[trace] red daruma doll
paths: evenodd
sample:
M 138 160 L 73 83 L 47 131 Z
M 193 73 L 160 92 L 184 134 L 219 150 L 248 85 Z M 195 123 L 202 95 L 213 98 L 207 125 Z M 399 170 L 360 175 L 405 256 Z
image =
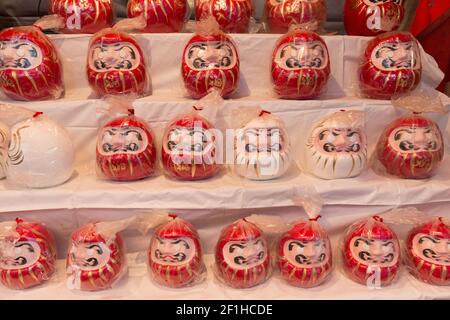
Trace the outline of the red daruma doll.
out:
M 171 177 L 182 180 L 201 180 L 209 178 L 215 175 L 218 171 L 219 167 L 216 161 L 217 147 L 213 124 L 199 114 L 199 107 L 194 106 L 192 112 L 177 118 L 170 123 L 166 129 L 163 137 L 162 154 L 162 163 L 166 173 Z
M 131 219 L 126 220 L 106 222 L 90 223 L 74 231 L 71 237 L 71 241 L 69 246 L 66 265 L 67 281 L 67 285 L 69 289 L 75 289 L 85 291 L 94 291 L 107 289 L 112 287 L 127 271 L 125 252 L 122 238 L 119 233 L 130 224 Z
M 190 286 L 203 280 L 206 272 L 202 257 L 202 250 L 198 233 L 190 223 L 174 215 L 169 215 L 170 221 L 158 227 L 155 231 L 152 237 L 148 252 L 148 259 L 149 265 L 153 279 L 160 285 L 176 288 Z
M 361 220 L 353 224 L 346 230 L 343 242 L 344 246 L 342 250 L 344 267 L 344 270 L 349 278 L 358 283 L 372 287 L 388 286 L 396 277 L 400 267 L 400 248 L 398 239 L 393 230 L 386 225 L 381 217 L 374 216 L 369 218 Z
M 324 90 L 330 74 L 330 62 L 327 45 L 319 35 L 313 32 L 303 31 L 294 27 L 290 32 L 280 38 L 274 49 L 272 57 L 272 69 L 271 73 L 273 86 L 275 91 L 279 97 L 289 99 L 311 99 L 316 97 Z
M 331 273 L 332 269 L 332 257 L 330 240 L 326 231 L 318 224 L 317 220 L 320 216 L 304 221 L 300 221 L 294 224 L 291 229 L 282 236 L 279 242 L 278 249 L 278 258 L 277 262 L 282 278 L 291 285 L 306 288 L 317 286 L 323 283 Z
M 253 0 L 196 0 L 195 5 L 195 10 L 196 20 L 199 21 L 212 17 L 217 21 L 222 31 L 229 33 L 244 33 L 248 31 L 250 22 L 253 12 Z
M 215 251 L 215 264 L 216 274 L 222 282 L 231 287 L 242 289 L 253 287 L 263 283 L 267 280 L 271 273 L 271 261 L 269 251 L 268 242 L 263 231 L 254 223 L 247 220 L 247 218 L 243 218 L 224 228 L 221 233 Z
M 311 31 L 317 31 L 321 29 L 326 20 L 327 13 L 326 10 L 326 0 L 266 0 L 266 12 L 267 20 L 271 33 L 286 33 L 291 25 L 308 25 Z
M 0 282 L 5 286 L 12 289 L 25 289 L 39 285 L 50 278 L 56 269 L 56 248 L 55 241 L 53 236 L 43 223 L 24 221 L 20 219 L 14 221 L 4 222 L 0 223 Z
M 365 51 L 359 70 L 359 81 L 360 89 L 363 95 L 369 98 L 376 99 L 387 99 L 410 92 L 416 88 L 420 81 L 422 72 L 420 50 L 417 40 L 410 33 L 400 32 L 384 33 L 378 36 L 369 42 Z
M 135 116 L 133 109 L 129 109 L 129 115 L 117 117 L 107 122 L 100 130 L 97 139 L 96 161 L 98 170 L 101 175 L 111 180 L 122 181 L 130 181 L 142 179 L 150 176 L 155 172 L 156 150 L 154 144 L 154 137 L 152 131 L 145 121 Z
M 186 0 L 128 0 L 128 18 L 134 18 L 143 15 L 147 22 L 146 27 L 141 31 L 149 33 L 160 33 L 181 32 L 186 16 L 188 6 Z
M 87 77 L 91 88 L 96 95 L 100 97 L 104 96 L 108 94 L 115 95 L 128 94 L 132 93 L 140 96 L 146 94 L 148 90 L 148 78 L 145 60 L 142 49 L 136 39 L 124 31 L 134 29 L 141 30 L 145 25 L 145 20 L 141 17 L 133 19 L 125 19 L 111 28 L 105 29 L 94 35 L 90 41 L 87 60 Z
M 10 98 L 16 100 L 32 101 L 39 100 L 58 99 L 63 95 L 64 91 L 62 76 L 62 67 L 60 59 L 54 46 L 50 40 L 41 30 L 59 27 L 62 23 L 62 19 L 55 19 L 48 24 L 48 20 L 40 20 L 31 26 L 6 28 L 0 32 L 0 89 Z
M 403 2 L 406 0 L 346 0 L 344 10 L 344 24 L 348 35 L 373 36 L 385 32 L 394 31 L 398 29 L 403 19 L 404 13 Z
M 398 118 L 389 124 L 380 136 L 376 149 L 377 158 L 386 170 L 388 174 L 396 176 L 400 178 L 415 179 L 427 178 L 432 175 L 439 166 L 444 156 L 444 146 L 441 132 L 437 124 L 430 119 L 419 114 L 415 113 Z
M 221 97 L 227 97 L 237 90 L 239 82 L 239 68 L 240 62 L 237 49 L 231 38 L 217 28 L 217 24 L 213 20 L 208 20 L 198 24 L 200 30 L 189 40 L 184 49 L 181 69 L 185 87 L 190 97 L 197 99 L 204 97 L 213 89 L 219 90 Z
M 49 14 L 56 14 L 64 18 L 65 28 L 59 31 L 66 33 L 94 33 L 104 28 L 111 26 L 113 22 L 113 0 L 74 0 L 70 1 L 64 0 L 49 0 Z
M 450 286 L 450 224 L 442 217 L 435 217 L 413 228 L 408 234 L 406 243 L 407 249 L 406 253 L 407 257 L 406 261 L 411 273 L 417 278 L 429 284 Z

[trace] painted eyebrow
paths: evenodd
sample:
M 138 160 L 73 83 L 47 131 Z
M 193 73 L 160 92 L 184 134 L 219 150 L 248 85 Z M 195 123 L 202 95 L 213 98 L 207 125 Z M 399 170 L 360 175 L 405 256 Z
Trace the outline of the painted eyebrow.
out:
M 192 58 L 192 56 L 194 49 L 204 50 L 205 48 L 205 44 L 198 44 L 191 46 L 188 52 L 188 58 Z
M 125 48 L 128 48 L 130 51 L 131 56 L 134 60 L 136 57 L 134 50 L 133 50 L 130 45 L 124 45 L 116 49 L 113 50 L 116 51 L 116 52 L 121 50 Z
M 370 241 L 363 238 L 357 238 L 354 245 L 356 246 L 354 247 L 358 247 L 359 245 L 359 243 L 357 242 L 361 241 L 367 244 L 368 245 L 370 245 Z
M 254 246 L 255 245 L 259 243 L 262 243 L 262 241 L 263 240 L 259 239 L 258 240 L 254 242 Z
M 289 48 L 291 48 L 296 50 L 298 49 L 294 46 L 296 45 L 290 44 L 289 44 L 283 48 L 280 54 L 280 57 L 283 58 L 285 54 L 285 51 Z
M 188 244 L 185 240 L 181 239 L 177 240 L 171 243 L 174 244 L 183 243 L 187 250 L 188 249 L 190 248 Z
M 237 247 L 241 249 L 244 249 L 245 247 L 245 245 L 239 244 L 232 244 L 231 246 L 230 244 L 229 251 L 231 253 L 233 253 L 235 249 L 235 247 Z
M 385 246 L 393 245 L 395 244 L 391 241 L 389 241 L 386 243 L 382 245 Z
M 324 130 L 319 133 L 319 140 L 323 140 L 326 133 L 330 133 L 330 130 L 328 129 L 326 129 Z
M 398 131 L 397 132 L 394 137 L 394 138 L 396 141 L 401 139 L 402 132 L 407 132 L 405 133 L 411 134 L 415 132 L 412 130 L 406 129 L 402 129 Z
M 423 236 L 419 239 L 419 243 L 423 243 L 424 239 L 429 239 L 427 240 L 434 242 L 432 243 L 436 243 L 440 242 L 436 240 L 432 237 L 430 236 Z
M 127 130 L 124 134 L 121 134 L 125 136 L 128 135 L 130 133 L 135 133 L 137 136 L 139 141 L 142 141 L 143 140 L 142 136 L 138 131 L 134 129 L 129 129 L 131 130 Z
M 87 247 L 89 249 L 97 248 L 99 252 L 100 255 L 101 253 L 102 255 L 103 251 L 100 246 L 96 244 L 93 244 Z
M 290 251 L 294 248 L 293 247 L 294 244 L 298 246 L 299 247 L 303 248 L 305 246 L 299 241 L 293 241 L 289 244 L 288 248 Z
M 28 243 L 21 243 L 23 244 L 15 245 L 16 248 L 24 247 L 22 246 L 27 246 L 31 252 L 34 252 L 34 248 Z

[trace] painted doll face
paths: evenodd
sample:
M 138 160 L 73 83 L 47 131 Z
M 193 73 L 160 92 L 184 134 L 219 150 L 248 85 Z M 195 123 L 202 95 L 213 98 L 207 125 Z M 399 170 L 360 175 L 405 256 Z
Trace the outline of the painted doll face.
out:
M 268 255 L 266 242 L 262 238 L 258 238 L 250 241 L 231 241 L 226 244 L 223 249 L 223 253 L 225 261 L 228 265 L 234 269 L 240 270 L 249 269 L 257 266 L 261 264 L 266 260 Z
M 98 140 L 98 149 L 101 155 L 110 156 L 116 154 L 138 154 L 144 151 L 147 147 L 148 143 L 148 139 L 147 135 L 143 129 L 136 127 L 104 127 L 101 134 L 101 139 Z
M 235 67 L 237 56 L 234 47 L 231 43 L 219 41 L 211 41 L 207 42 L 196 42 L 190 45 L 186 53 L 185 60 L 190 68 L 194 70 L 221 69 L 229 69 Z
M 439 150 L 442 146 L 442 142 L 441 137 L 439 133 L 434 126 L 422 127 L 412 127 L 404 126 L 393 130 L 389 137 L 389 143 L 393 148 L 395 150 L 400 153 L 412 153 L 428 151 L 430 152 Z
M 35 44 L 27 40 L 17 40 L 13 41 L 0 42 L 0 70 L 6 69 L 21 70 L 28 70 L 38 67 L 42 62 L 42 52 L 40 48 Z
M 101 242 L 91 243 L 79 243 L 73 242 L 69 253 L 74 264 L 78 266 L 81 270 L 86 271 L 98 270 L 103 267 L 109 262 L 110 258 L 110 250 L 105 243 Z
M 350 249 L 352 254 L 356 260 L 360 263 L 364 265 L 382 267 L 389 267 L 394 266 L 397 262 L 399 258 L 399 250 L 398 243 L 394 240 L 376 240 L 358 236 L 353 238 L 350 242 Z
M 415 69 L 420 68 L 420 53 L 418 45 L 414 42 L 387 42 L 381 43 L 373 50 L 371 59 L 376 68 L 387 71 L 393 71 L 405 69 Z
M 138 49 L 132 44 L 128 42 L 118 42 L 113 44 L 98 44 L 93 46 L 89 59 L 90 68 L 98 72 L 105 72 L 117 70 L 127 71 L 132 70 L 139 66 L 141 59 Z
M 167 265 L 176 266 L 187 264 L 191 261 L 195 254 L 196 247 L 194 241 L 190 238 L 186 237 L 172 238 L 168 238 L 154 237 L 151 246 L 151 251 L 153 256 L 153 260 L 163 265 Z
M 328 63 L 328 57 L 327 50 L 321 42 L 317 41 L 313 41 L 309 42 L 288 43 L 279 48 L 276 54 L 277 60 L 280 66 L 284 69 L 291 70 L 295 70 L 307 68 L 322 69 L 326 67 Z
M 211 133 L 201 127 L 175 127 L 169 132 L 167 145 L 168 149 L 171 154 L 184 154 L 201 155 L 207 152 L 212 148 L 212 143 L 213 139 Z
M 289 240 L 285 242 L 284 247 L 284 253 L 286 258 L 290 263 L 299 268 L 318 267 L 322 266 L 326 264 L 330 256 L 330 249 L 327 243 L 320 239 L 321 240 L 311 241 Z
M 325 128 L 319 132 L 316 137 L 316 141 L 317 149 L 322 153 L 329 155 L 333 155 L 337 153 L 347 154 L 354 153 L 359 153 L 363 147 L 363 139 L 362 134 L 360 129 L 346 128 Z
M 447 266 L 450 266 L 450 238 L 438 238 L 433 236 L 429 234 L 419 233 L 413 239 L 413 250 L 417 256 L 429 263 Z
M 16 241 L 0 240 L 0 268 L 8 270 L 12 270 L 16 269 L 27 268 L 35 264 L 39 259 L 41 252 L 39 245 L 36 241 Z

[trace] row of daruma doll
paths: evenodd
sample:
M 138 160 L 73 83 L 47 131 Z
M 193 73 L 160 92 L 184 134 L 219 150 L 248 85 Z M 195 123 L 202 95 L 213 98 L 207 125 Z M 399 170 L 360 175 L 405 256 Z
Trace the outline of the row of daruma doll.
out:
M 56 16 L 46 16 L 32 26 L 7 28 L 0 32 L 0 87 L 4 93 L 12 99 L 29 101 L 61 98 L 64 94 L 63 72 L 61 60 L 54 45 L 41 30 L 63 27 L 63 18 Z M 150 94 L 150 78 L 146 62 L 146 55 L 135 38 L 126 31 L 142 30 L 147 26 L 143 15 L 135 18 L 122 20 L 112 28 L 102 29 L 91 37 L 86 64 L 86 74 L 90 87 L 97 97 L 101 97 L 106 95 L 135 94 L 139 96 Z M 279 98 L 290 99 L 314 99 L 324 92 L 331 72 L 331 65 L 328 48 L 324 40 L 308 26 L 295 25 L 279 39 L 273 51 L 271 62 L 271 77 L 274 91 Z M 231 37 L 220 30 L 219 25 L 213 17 L 198 22 L 197 30 L 184 47 L 181 64 L 181 72 L 187 96 L 196 99 L 202 98 L 212 90 L 219 90 L 222 97 L 231 97 L 239 90 L 240 64 L 238 49 Z M 361 96 L 376 99 L 387 99 L 407 93 L 415 89 L 420 82 L 422 70 L 419 44 L 411 34 L 400 32 L 383 33 L 370 41 L 363 55 L 359 69 L 359 84 Z
M 404 17 L 404 0 L 346 0 L 344 8 L 344 22 L 347 33 L 351 35 L 373 36 L 384 32 L 394 31 L 398 29 Z M 94 33 L 103 28 L 111 26 L 114 19 L 113 0 L 75 0 L 70 2 L 63 0 L 49 0 L 49 13 L 58 15 L 64 18 L 64 26 L 61 31 L 65 33 Z M 318 30 L 322 29 L 327 17 L 326 0 L 266 0 L 264 20 L 272 33 L 285 33 L 291 24 L 307 24 Z M 150 0 L 128 0 L 127 13 L 129 18 L 143 15 L 148 23 L 143 32 L 178 32 L 182 31 L 184 23 L 189 17 L 189 8 L 187 0 L 166 0 L 162 1 Z M 200 20 L 211 16 L 215 18 L 224 32 L 248 32 L 251 26 L 254 9 L 253 0 L 195 0 L 195 19 Z
M 228 286 L 239 289 L 255 287 L 265 282 L 276 269 L 278 276 L 291 285 L 306 288 L 318 286 L 327 281 L 335 266 L 330 239 L 326 231 L 317 221 L 320 215 L 283 226 L 272 217 L 253 215 L 236 221 L 222 230 L 216 244 L 213 270 L 218 280 Z M 340 248 L 343 272 L 352 280 L 368 287 L 382 287 L 390 285 L 398 276 L 403 255 L 407 267 L 415 277 L 429 284 L 446 286 L 450 285 L 450 222 L 442 217 L 428 218 L 412 228 L 407 236 L 403 254 L 395 231 L 379 215 L 356 221 L 345 231 Z M 74 231 L 71 236 L 66 260 L 67 286 L 71 290 L 94 291 L 112 288 L 127 272 L 127 261 L 121 231 L 132 227 L 136 219 L 132 218 L 120 221 L 90 223 Z M 152 280 L 163 287 L 177 288 L 196 285 L 204 280 L 206 273 L 200 237 L 193 225 L 175 215 L 155 218 L 152 223 L 154 230 L 147 249 L 147 263 Z M 43 223 L 19 220 L 0 223 L 0 282 L 10 289 L 24 289 L 37 286 L 50 279 L 56 268 L 56 244 L 51 232 Z M 416 210 L 409 208 L 400 210 Z
M 260 108 L 243 107 L 236 110 L 240 115 L 232 118 L 236 125 L 233 130 L 233 140 L 221 141 L 226 133 L 217 129 L 214 122 L 205 113 L 214 106 L 194 106 L 191 111 L 179 115 L 167 123 L 160 143 L 156 142 L 154 133 L 148 122 L 134 114 L 134 109 L 126 102 L 123 109 L 111 107 L 98 131 L 95 149 L 97 176 L 103 180 L 118 181 L 136 181 L 154 176 L 158 173 L 157 146 L 161 151 L 160 158 L 164 174 L 171 179 L 186 181 L 204 180 L 217 176 L 227 165 L 237 177 L 250 180 L 270 180 L 283 178 L 296 163 L 301 165 L 302 171 L 322 179 L 332 180 L 356 177 L 371 167 L 378 174 L 391 178 L 422 179 L 433 176 L 442 163 L 445 148 L 443 136 L 437 123 L 416 111 L 399 117 L 387 125 L 379 138 L 371 162 L 368 151 L 368 140 L 365 127 L 366 118 L 364 110 L 341 110 L 324 116 L 312 125 L 298 155 L 293 154 L 295 149 L 283 120 L 274 114 Z M 56 186 L 65 182 L 73 176 L 75 150 L 70 136 L 66 129 L 42 113 L 25 109 L 28 115 L 9 127 L 0 123 L 0 178 L 6 177 L 6 182 L 16 187 L 40 188 Z M 17 112 L 18 106 L 0 106 L 1 113 Z M 425 111 L 423 101 L 418 108 Z M 212 96 L 207 96 L 201 103 L 205 103 Z M 225 163 L 225 159 L 232 158 L 232 163 Z M 230 136 L 227 128 L 226 137 Z

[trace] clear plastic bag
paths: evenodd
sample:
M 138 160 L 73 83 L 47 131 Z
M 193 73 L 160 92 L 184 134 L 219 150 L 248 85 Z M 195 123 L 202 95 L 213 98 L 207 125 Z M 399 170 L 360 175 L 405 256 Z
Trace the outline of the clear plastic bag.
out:
M 221 100 L 220 95 L 216 92 L 212 92 L 193 107 L 191 111 L 174 119 L 169 123 L 164 132 L 163 137 L 161 155 L 162 153 L 162 164 L 166 174 L 170 177 L 182 180 L 201 180 L 209 178 L 217 174 L 221 166 L 219 165 L 222 154 L 222 146 L 217 139 L 221 134 L 219 130 L 214 128 L 215 117 L 215 113 Z M 207 118 L 201 114 L 210 113 L 213 116 Z
M 394 231 L 388 225 L 384 223 L 381 216 L 378 215 L 360 220 L 348 227 L 343 238 L 341 250 L 342 254 L 344 272 L 351 280 L 371 288 L 378 288 L 390 285 L 397 277 L 400 268 L 401 262 L 400 244 Z
M 56 270 L 56 245 L 53 235 L 43 223 L 26 221 L 17 218 L 16 221 L 0 222 L 0 282 L 6 287 L 13 289 L 25 289 L 39 285 L 48 280 Z
M 405 261 L 411 273 L 418 279 L 429 284 L 443 286 L 450 286 L 450 221 L 446 220 L 442 217 L 434 217 L 428 219 L 417 225 L 408 233 L 406 244 Z
M 319 120 L 312 128 L 308 136 L 303 154 L 303 170 L 323 179 L 337 179 L 354 177 L 358 175 L 366 168 L 368 156 L 367 149 L 367 140 L 365 130 L 365 113 L 362 111 L 349 111 L 341 110 L 341 111 L 333 113 Z
M 389 99 L 410 92 L 416 88 L 420 82 L 422 73 L 422 67 L 420 49 L 417 41 L 412 34 L 405 32 L 392 32 L 379 35 L 369 42 L 364 53 L 359 70 L 359 83 L 361 94 L 365 97 L 373 99 Z
M 238 88 L 239 84 L 239 78 L 240 62 L 237 48 L 231 37 L 219 30 L 217 22 L 211 18 L 197 23 L 197 31 L 185 46 L 183 53 L 182 64 L 181 70 L 185 88 L 189 96 L 196 99 L 204 97 L 213 89 L 219 90 L 222 97 L 228 97 L 234 93 Z
M 55 186 L 66 182 L 72 175 L 74 171 L 74 164 L 75 154 L 72 140 L 66 129 L 40 112 L 33 112 L 25 109 L 17 108 L 17 116 L 16 121 L 12 122 L 13 116 L 9 119 L 10 133 L 10 140 L 6 170 L 7 183 L 13 186 L 29 188 L 43 188 Z M 15 112 L 16 106 L 0 106 L 0 111 L 7 113 L 7 109 L 13 113 Z
M 113 0 L 75 0 L 71 1 L 63 0 L 49 0 L 48 9 L 50 14 L 56 14 L 60 16 L 64 19 L 64 28 L 58 30 L 64 33 L 95 33 L 104 28 L 111 26 L 114 20 L 113 5 Z
M 321 37 L 316 33 L 304 29 L 300 26 L 293 25 L 287 33 L 280 38 L 275 46 L 272 56 L 272 65 L 271 74 L 273 87 L 276 93 L 280 98 L 289 99 L 311 99 L 317 97 L 326 90 L 326 86 L 331 72 L 330 61 L 327 45 Z
M 111 97 L 107 97 L 106 101 L 109 104 L 106 113 L 110 117 L 98 131 L 96 150 L 96 163 L 97 173 L 99 177 L 111 180 L 120 181 L 132 181 L 146 178 L 154 174 L 156 165 L 156 153 L 155 140 L 153 132 L 147 123 L 142 119 L 134 115 L 134 109 L 132 105 L 132 101 L 125 98 Z
M 237 117 L 233 117 L 233 121 L 237 121 L 241 120 L 242 125 L 236 130 L 234 142 L 234 159 L 233 170 L 238 175 L 251 180 L 268 180 L 280 177 L 288 170 L 291 164 L 291 149 L 290 140 L 284 123 L 281 119 L 267 111 L 256 107 L 248 118 L 244 119 L 246 107 L 238 112 Z
M 174 288 L 178 288 L 195 285 L 206 279 L 206 268 L 203 261 L 202 248 L 199 235 L 193 225 L 175 215 L 169 214 L 170 220 L 156 228 L 150 242 L 147 254 L 151 277 L 157 283 L 161 285 Z
M 357 1 L 351 0 L 345 0 L 344 13 L 344 23 L 347 34 L 351 35 L 368 36 L 374 36 L 386 32 L 394 31 L 398 29 L 404 17 L 404 5 L 405 1 L 394 0 L 382 1 L 361 0 Z
M 248 221 L 247 218 L 243 218 L 226 227 L 222 230 L 217 243 L 215 251 L 215 265 L 214 269 L 217 277 L 220 281 L 233 288 L 244 289 L 253 287 L 263 283 L 270 277 L 272 270 L 270 252 L 270 245 L 266 236 L 263 230 L 253 222 Z
M 76 230 L 72 233 L 67 256 L 66 268 L 67 278 L 67 287 L 72 290 L 91 291 L 105 290 L 114 287 L 117 283 L 127 272 L 127 266 L 125 248 L 120 232 L 130 226 L 135 220 L 135 218 L 121 220 L 104 222 L 96 222 L 90 223 Z
M 58 99 L 62 97 L 64 93 L 64 88 L 62 70 L 62 64 L 56 49 L 51 41 L 42 31 L 47 28 L 52 28 L 59 25 L 58 19 L 54 17 L 50 17 L 50 24 L 46 19 L 37 21 L 34 26 L 26 26 L 6 28 L 0 32 L 0 76 L 0 88 L 10 99 L 28 101 Z
M 223 32 L 232 33 L 248 33 L 251 20 L 254 10 L 253 0 L 195 0 L 195 12 L 196 20 L 199 21 L 213 17 L 217 22 Z
M 91 88 L 97 97 L 101 97 L 110 94 L 120 95 L 125 94 L 135 94 L 139 96 L 144 96 L 151 93 L 149 75 L 147 69 L 146 57 L 137 40 L 126 31 L 141 30 L 145 27 L 146 23 L 143 16 L 132 19 L 125 19 L 116 24 L 113 28 L 104 29 L 94 35 L 90 40 L 86 68 L 88 81 Z
M 7 125 L 0 121 L 0 179 L 2 179 L 6 177 L 7 162 L 8 154 L 8 149 L 9 145 L 10 137 L 9 127 Z
M 189 7 L 186 0 L 167 0 L 163 1 L 153 0 L 128 0 L 128 18 L 134 18 L 143 15 L 147 22 L 147 26 L 141 31 L 151 33 L 165 33 L 178 32 L 182 31 L 185 21 L 188 19 Z
M 265 11 L 266 9 L 265 16 L 271 33 L 286 33 L 291 25 L 303 25 L 307 24 L 310 25 L 310 31 L 317 32 L 323 31 L 327 16 L 327 8 L 325 0 L 315 0 L 311 1 L 299 0 L 266 0 Z
M 291 285 L 304 288 L 309 288 L 318 286 L 325 282 L 333 271 L 333 264 L 331 243 L 327 232 L 318 222 L 323 202 L 316 196 L 305 196 L 294 199 L 296 204 L 302 206 L 309 217 L 309 220 L 300 220 L 295 222 L 290 225 L 290 229 L 282 235 L 278 242 L 276 259 L 281 278 Z

